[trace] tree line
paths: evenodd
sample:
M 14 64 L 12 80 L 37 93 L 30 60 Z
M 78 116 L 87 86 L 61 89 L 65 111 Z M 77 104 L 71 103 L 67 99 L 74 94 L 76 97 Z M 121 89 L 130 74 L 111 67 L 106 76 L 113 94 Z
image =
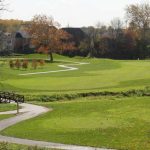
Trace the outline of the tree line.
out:
M 149 58 L 150 56 L 150 4 L 148 3 L 143 3 L 141 4 L 135 4 L 127 6 L 125 10 L 126 14 L 126 18 L 125 21 L 118 18 L 115 18 L 111 21 L 110 26 L 106 26 L 101 23 L 96 23 L 98 24 L 94 27 L 88 27 L 82 28 L 86 35 L 85 39 L 81 41 L 80 45 L 78 47 L 78 54 L 80 55 L 92 57 L 102 57 L 106 58 L 123 59 L 142 59 Z M 73 56 L 74 55 L 73 51 L 72 53 L 69 52 L 64 54 L 68 55 L 72 55 Z
M 31 38 L 31 42 L 37 52 L 44 53 L 48 54 L 51 62 L 53 62 L 53 53 L 57 53 L 62 54 L 69 56 L 74 56 L 78 55 L 83 56 L 103 58 L 126 59 L 144 59 L 150 57 L 150 3 L 142 3 L 140 4 L 132 4 L 127 6 L 125 10 L 126 18 L 122 20 L 118 18 L 114 18 L 111 22 L 109 26 L 107 26 L 99 22 L 95 26 L 85 27 L 81 28 L 81 29 L 85 35 L 82 40 L 79 36 L 80 41 L 76 42 L 73 38 L 74 34 L 70 34 L 62 29 L 60 27 L 59 23 L 55 21 L 52 17 L 49 17 L 45 15 L 35 15 L 32 20 L 28 22 L 25 30 L 30 34 Z

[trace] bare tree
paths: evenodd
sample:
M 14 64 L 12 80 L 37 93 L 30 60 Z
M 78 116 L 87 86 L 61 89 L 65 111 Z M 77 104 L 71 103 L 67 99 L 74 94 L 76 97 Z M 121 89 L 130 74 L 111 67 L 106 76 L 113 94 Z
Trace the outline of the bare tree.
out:
M 121 32 L 123 27 L 123 23 L 120 18 L 114 18 L 111 22 L 112 34 L 114 38 L 117 38 L 118 37 L 120 32 Z
M 101 22 L 99 21 L 98 21 L 95 26 L 95 27 L 100 29 L 101 28 L 105 25 Z
M 6 5 L 4 3 L 5 0 L 0 0 L 0 15 L 2 11 L 6 10 Z M 0 52 L 3 44 L 3 33 L 4 32 L 0 31 Z M 2 89 L 3 88 L 3 84 L 0 80 L 0 89 Z M 0 72 L 0 76 L 1 78 L 1 74 Z
M 4 3 L 5 0 L 0 0 L 0 15 L 2 11 L 6 10 L 6 5 Z M 1 50 L 3 43 L 3 30 L 2 32 L 0 28 L 0 50 Z
M 97 38 L 97 32 L 96 28 L 92 27 L 94 26 L 90 26 L 88 27 L 83 29 L 83 30 L 86 34 L 87 37 L 86 38 L 84 42 L 85 43 L 81 43 L 81 47 L 84 49 L 87 49 L 89 54 L 88 53 L 89 57 L 94 57 L 95 49 L 95 45 Z
M 141 38 L 145 39 L 145 37 L 147 29 L 149 29 L 150 27 L 150 4 L 148 3 L 143 3 L 141 4 L 131 5 L 127 6 L 126 11 L 126 16 L 129 23 L 130 24 L 134 25 L 134 26 L 140 30 L 141 34 Z
M 4 4 L 5 0 L 0 0 L 0 11 L 6 10 L 6 5 L 5 2 Z
M 115 18 L 111 21 L 111 25 L 115 30 L 122 29 L 123 25 L 123 23 L 120 18 Z

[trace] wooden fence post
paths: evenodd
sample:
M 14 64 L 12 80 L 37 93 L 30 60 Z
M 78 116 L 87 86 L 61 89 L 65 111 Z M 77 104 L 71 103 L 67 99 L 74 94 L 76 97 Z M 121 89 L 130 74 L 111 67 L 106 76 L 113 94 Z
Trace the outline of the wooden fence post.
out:
M 19 103 L 17 99 L 17 114 L 19 114 Z

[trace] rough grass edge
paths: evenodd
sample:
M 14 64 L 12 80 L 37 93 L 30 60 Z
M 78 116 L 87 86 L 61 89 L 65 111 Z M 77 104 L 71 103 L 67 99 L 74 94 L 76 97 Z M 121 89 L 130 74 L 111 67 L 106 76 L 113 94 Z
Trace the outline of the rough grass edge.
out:
M 42 148 L 35 146 L 28 146 L 13 144 L 5 142 L 0 142 L 0 150 L 55 150 L 53 149 Z
M 112 96 L 125 97 L 130 97 L 135 96 L 139 97 L 146 96 L 150 96 L 150 87 L 146 87 L 145 89 L 139 90 L 135 90 L 135 89 L 124 92 L 113 92 L 105 91 L 101 92 L 103 91 L 97 92 L 99 91 L 95 92 L 86 92 L 67 94 L 62 94 L 58 93 L 60 94 L 46 95 L 26 95 L 25 98 L 26 101 L 34 101 L 47 102 L 51 102 L 65 100 L 73 100 L 78 98 L 89 97 L 106 96 L 104 97 L 108 96 Z

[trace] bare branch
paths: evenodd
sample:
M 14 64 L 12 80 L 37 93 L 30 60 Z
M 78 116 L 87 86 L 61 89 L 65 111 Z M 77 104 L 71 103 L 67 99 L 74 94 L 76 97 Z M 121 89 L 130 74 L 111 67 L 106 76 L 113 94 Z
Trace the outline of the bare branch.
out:
M 5 0 L 0 0 L 0 11 L 4 11 L 7 10 L 6 7 Z

